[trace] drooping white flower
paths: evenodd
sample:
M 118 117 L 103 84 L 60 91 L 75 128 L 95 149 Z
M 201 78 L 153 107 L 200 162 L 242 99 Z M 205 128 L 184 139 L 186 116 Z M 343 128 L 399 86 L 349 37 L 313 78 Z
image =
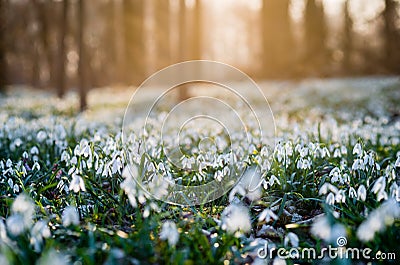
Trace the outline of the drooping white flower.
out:
M 30 150 L 31 155 L 38 155 L 39 154 L 39 150 L 37 146 L 33 146 Z
M 42 129 L 41 131 L 38 132 L 36 137 L 39 142 L 43 142 L 47 137 L 46 131 L 45 133 Z
M 18 195 L 14 201 L 11 208 L 11 214 L 6 221 L 7 227 L 11 234 L 18 235 L 30 228 L 32 224 L 33 216 L 35 211 L 33 202 L 26 194 L 22 193 L 22 194 Z
M 284 246 L 286 247 L 290 244 L 292 247 L 297 248 L 299 245 L 299 240 L 298 236 L 294 233 L 292 232 L 290 232 L 285 236 L 284 241 Z
M 363 152 L 362 147 L 360 143 L 358 143 L 354 146 L 353 151 L 353 155 L 355 155 L 359 157 L 361 156 Z
M 334 205 L 335 203 L 335 195 L 331 192 L 327 195 L 326 199 L 326 203 L 329 205 Z
M 396 162 L 395 163 L 395 167 L 400 167 L 400 156 L 398 156 Z
M 222 228 L 230 233 L 234 233 L 237 231 L 247 232 L 250 231 L 251 227 L 251 222 L 249 212 L 247 208 L 245 206 L 237 204 L 230 204 L 230 205 L 226 207 L 222 213 Z
M 42 256 L 37 262 L 37 265 L 55 265 L 53 264 L 62 265 L 66 265 L 70 264 L 70 260 L 68 256 L 61 253 L 53 249 L 51 249 L 43 255 Z
M 400 202 L 400 186 L 398 186 L 394 181 L 390 187 L 390 196 L 396 200 L 396 201 Z
M 72 175 L 72 179 L 69 186 L 69 190 L 73 190 L 76 194 L 77 193 L 81 190 L 84 191 L 86 191 L 85 184 L 83 178 L 77 174 L 73 173 Z
M 71 225 L 79 225 L 79 216 L 76 208 L 72 206 L 67 206 L 63 211 L 62 216 L 62 220 L 63 226 L 67 227 Z
M 6 221 L 6 225 L 8 230 L 12 235 L 17 236 L 24 232 L 25 231 L 29 228 L 31 224 L 26 223 L 22 214 L 13 214 L 7 218 Z
M 377 200 L 378 202 L 382 200 L 386 200 L 388 199 L 388 195 L 386 191 L 384 190 L 380 190 L 377 194 Z
M 51 233 L 46 221 L 43 220 L 37 221 L 31 230 L 31 235 L 30 242 L 36 252 L 40 252 L 43 243 L 43 239 L 51 236 Z
M 376 194 L 380 192 L 381 192 L 385 191 L 386 185 L 386 178 L 383 176 L 381 176 L 381 177 L 377 179 L 371 191 Z
M 334 151 L 333 157 L 336 158 L 340 158 L 342 155 L 339 148 L 336 148 Z
M 338 192 L 337 194 L 336 192 L 335 199 L 337 203 L 341 203 L 339 202 L 344 203 L 345 203 L 346 198 L 345 193 L 346 192 L 342 189 L 341 188 Z
M 260 221 L 260 222 L 264 220 L 268 223 L 269 222 L 273 219 L 273 220 L 277 220 L 278 218 L 278 217 L 272 210 L 267 208 L 268 209 L 264 209 L 259 216 L 258 221 Z
M 357 192 L 357 199 L 360 200 L 364 201 L 366 200 L 367 192 L 365 186 L 362 184 L 361 184 L 358 189 Z
M 179 233 L 177 229 L 176 224 L 172 221 L 167 221 L 163 223 L 160 234 L 160 239 L 164 241 L 167 240 L 168 240 L 168 244 L 171 246 L 175 246 L 179 240 Z
M 336 194 L 338 192 L 338 188 L 330 183 L 329 182 L 325 182 L 321 187 L 319 191 L 319 195 L 327 194 L 328 192 L 329 191 L 330 191 Z
M 315 236 L 324 240 L 327 241 L 330 239 L 331 231 L 331 227 L 327 217 L 325 216 L 321 216 L 316 219 L 312 225 L 311 229 L 311 233 Z
M 349 190 L 349 195 L 348 193 L 349 198 L 356 198 L 357 197 L 357 193 L 355 189 L 352 187 L 350 187 Z
M 359 158 L 355 159 L 352 166 L 352 170 L 364 170 L 365 168 L 364 160 Z
M 260 198 L 262 194 L 261 187 L 262 182 L 261 177 L 261 173 L 258 167 L 253 167 L 251 168 L 246 170 L 241 178 L 239 182 L 232 190 L 229 197 L 232 199 L 236 193 L 243 195 L 249 199 L 249 200 L 254 201 L 260 199 Z
M 363 221 L 357 230 L 357 236 L 361 241 L 366 242 L 371 241 L 374 237 L 376 232 L 380 232 L 384 230 L 386 226 L 392 225 L 395 219 L 400 217 L 400 207 L 397 202 L 393 199 L 389 199 L 376 209 L 371 212 L 368 216 L 366 220 Z

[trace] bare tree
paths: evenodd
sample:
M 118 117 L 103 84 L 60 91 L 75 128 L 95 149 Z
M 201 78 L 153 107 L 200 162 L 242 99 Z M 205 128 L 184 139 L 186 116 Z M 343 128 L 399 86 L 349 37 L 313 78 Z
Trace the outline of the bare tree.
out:
M 156 3 L 155 8 L 156 31 L 157 57 L 158 65 L 155 67 L 160 68 L 165 67 L 169 65 L 171 61 L 171 55 L 170 34 L 171 36 L 170 27 L 171 23 L 170 22 L 170 6 L 169 1 L 162 0 L 158 0 L 154 2 Z
M 66 37 L 68 30 L 68 26 L 69 0 L 63 0 L 62 15 L 60 21 L 60 29 L 58 57 L 57 81 L 56 88 L 58 97 L 63 98 L 66 92 L 66 73 L 65 69 L 66 61 Z
M 202 5 L 200 0 L 196 0 L 195 3 L 194 7 L 193 22 L 193 33 L 192 42 L 193 40 L 192 47 L 192 59 L 198 60 L 201 59 L 202 47 Z
M 349 10 L 349 0 L 345 0 L 347 1 L 344 4 L 344 19 L 343 40 L 343 56 L 344 54 L 343 63 L 343 69 L 346 73 L 352 70 L 351 60 L 353 43 L 353 29 L 352 31 L 353 23 L 352 18 L 351 18 Z
M 88 71 L 89 63 L 89 59 L 87 55 L 86 47 L 85 42 L 86 24 L 85 5 L 85 0 L 79 0 L 78 17 L 78 37 L 79 59 L 78 71 L 79 75 L 79 88 L 80 106 L 80 110 L 83 111 L 87 108 L 87 95 L 89 87 Z
M 53 55 L 52 50 L 49 39 L 49 27 L 48 18 L 49 14 L 48 9 L 48 4 L 52 4 L 51 2 L 45 1 L 34 0 L 33 2 L 36 13 L 38 23 L 40 27 L 39 32 L 42 49 L 45 57 L 47 61 L 47 70 L 49 74 L 49 78 L 48 83 L 51 87 L 53 84 Z
M 180 0 L 179 3 L 179 16 L 178 20 L 179 24 L 179 56 L 180 61 L 184 61 L 187 60 L 187 27 L 187 14 L 186 1 L 184 0 Z M 187 85 L 182 85 L 179 89 L 178 101 L 183 101 L 189 98 L 188 89 Z
M 6 34 L 5 33 L 5 27 L 6 23 L 5 14 L 5 1 L 0 0 L 0 51 L 0 93 L 5 91 L 6 81 L 6 75 L 7 77 L 6 71 L 6 67 L 5 54 L 6 50 L 4 38 Z
M 262 14 L 262 25 L 263 33 L 262 31 L 263 55 L 263 75 L 268 77 L 275 76 L 281 76 L 290 69 L 290 63 L 293 59 L 292 47 L 293 41 L 289 11 L 289 0 L 264 0 L 263 5 L 261 10 Z
M 328 53 L 326 45 L 327 28 L 325 18 L 322 1 L 314 0 L 307 0 L 305 11 L 305 43 L 306 51 L 304 61 L 303 63 L 311 70 L 311 73 L 316 73 L 321 74 L 324 70 L 324 65 L 326 68 L 327 62 L 327 57 Z
M 124 34 L 125 56 L 125 76 L 126 82 L 130 83 L 139 84 L 142 80 L 144 76 L 144 43 L 143 38 L 144 16 L 144 1 L 140 0 L 124 0 L 123 3 L 124 15 L 123 13 L 124 21 Z
M 396 73 L 400 73 L 400 57 L 399 53 L 400 41 L 400 30 L 396 25 L 399 19 L 398 8 L 399 3 L 395 0 L 385 0 L 385 8 L 382 14 L 384 22 L 383 32 L 384 38 L 384 61 L 385 59 L 384 65 L 386 65 L 389 70 Z

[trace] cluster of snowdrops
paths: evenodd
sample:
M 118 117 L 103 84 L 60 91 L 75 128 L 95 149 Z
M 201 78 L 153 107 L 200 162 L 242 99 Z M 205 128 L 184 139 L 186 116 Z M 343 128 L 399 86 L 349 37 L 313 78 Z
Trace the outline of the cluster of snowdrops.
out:
M 274 146 L 252 141 L 253 135 L 248 139 L 240 139 L 240 134 L 233 136 L 240 144 L 229 150 L 226 136 L 201 127 L 190 130 L 190 141 L 183 146 L 188 152 L 179 157 L 180 168 L 173 164 L 164 153 L 162 143 L 143 138 L 138 131 L 123 137 L 118 124 L 91 122 L 81 119 L 52 116 L 43 116 L 30 120 L 1 113 L 0 145 L 0 264 L 203 264 L 272 263 L 317 262 L 296 257 L 284 260 L 276 256 L 260 258 L 258 250 L 264 245 L 299 249 L 309 247 L 320 249 L 330 244 L 335 245 L 338 237 L 347 237 L 347 247 L 371 248 L 373 252 L 398 252 L 400 205 L 400 121 L 390 121 L 386 119 L 360 119 L 350 122 L 340 122 L 329 116 L 319 121 L 297 121 L 283 115 L 276 117 L 277 133 Z M 213 181 L 221 182 L 233 172 L 227 156 L 235 149 L 235 171 L 241 172 L 241 179 L 220 198 L 203 204 L 191 206 L 171 205 L 150 195 L 167 196 L 176 183 L 183 185 L 198 185 Z M 218 145 L 205 151 L 198 149 L 199 139 L 209 134 Z M 136 166 L 133 172 L 127 170 L 127 165 L 133 162 Z M 139 184 L 136 175 L 145 176 Z M 125 153 L 129 145 L 130 157 Z

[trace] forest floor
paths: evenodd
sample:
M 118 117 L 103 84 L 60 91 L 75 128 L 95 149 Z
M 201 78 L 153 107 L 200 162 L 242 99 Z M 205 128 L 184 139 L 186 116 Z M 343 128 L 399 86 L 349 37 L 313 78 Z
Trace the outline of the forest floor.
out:
M 55 98 L 52 93 L 13 86 L 5 96 L 0 96 L 0 241 L 0 264 L 291 264 L 298 263 L 331 264 L 399 263 L 400 255 L 400 133 L 400 76 L 265 82 L 258 83 L 268 103 L 255 91 L 237 84 L 237 92 L 249 100 L 247 105 L 225 91 L 202 86 L 191 86 L 190 93 L 193 97 L 205 95 L 212 99 L 232 103 L 233 111 L 210 101 L 194 101 L 181 111 L 172 112 L 176 97 L 165 97 L 165 103 L 150 109 L 160 94 L 160 88 L 137 93 L 132 111 L 127 106 L 135 88 L 101 88 L 90 91 L 88 98 L 89 110 L 77 113 L 78 97 L 73 91 L 62 100 Z M 220 193 L 192 193 L 192 187 L 209 184 L 225 185 Z M 181 121 L 203 113 L 217 115 L 214 124 L 210 119 L 187 124 L 187 128 L 183 128 Z M 251 116 L 252 109 L 267 114 L 258 120 Z M 240 116 L 240 125 L 229 117 L 233 112 Z M 226 133 L 224 125 L 235 130 Z M 180 152 L 178 156 L 173 152 L 178 145 Z M 233 178 L 239 182 L 228 185 Z M 329 248 L 335 253 L 323 251 Z M 177 187 L 185 188 L 178 192 Z

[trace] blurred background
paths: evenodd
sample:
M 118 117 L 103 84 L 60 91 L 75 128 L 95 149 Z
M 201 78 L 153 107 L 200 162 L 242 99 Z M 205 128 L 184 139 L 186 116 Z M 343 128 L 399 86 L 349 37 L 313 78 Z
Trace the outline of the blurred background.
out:
M 89 89 L 96 87 L 138 85 L 156 71 L 174 63 L 195 59 L 217 60 L 237 67 L 257 80 L 296 80 L 309 77 L 326 77 L 386 75 L 400 75 L 400 1 L 394 0 L 189 0 L 0 0 L 0 89 L 4 90 L 8 85 L 23 84 L 52 91 L 62 98 L 70 88 L 79 91 L 82 100 L 81 105 L 85 105 L 85 95 Z

